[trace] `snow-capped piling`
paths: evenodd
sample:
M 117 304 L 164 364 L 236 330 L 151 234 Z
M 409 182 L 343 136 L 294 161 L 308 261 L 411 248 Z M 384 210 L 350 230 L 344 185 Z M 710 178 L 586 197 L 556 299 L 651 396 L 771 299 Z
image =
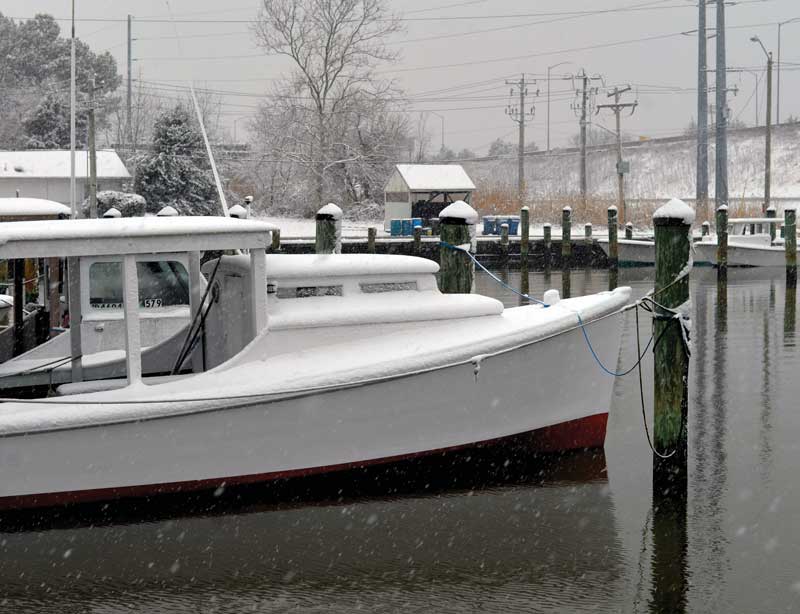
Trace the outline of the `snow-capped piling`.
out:
M 501 265 L 505 267 L 508 265 L 509 253 L 509 224 L 504 222 L 501 226 L 500 245 Z
M 571 284 L 570 271 L 572 256 L 571 231 L 571 216 L 572 212 L 571 207 L 567 206 L 562 209 L 562 230 L 561 253 L 562 275 L 562 296 L 569 299 L 571 295 Z
M 609 290 L 613 290 L 617 287 L 618 275 L 618 210 L 616 206 L 612 206 L 608 208 L 607 216 L 608 234 L 608 254 L 609 276 Z
M 654 426 L 653 485 L 654 501 L 664 498 L 685 497 L 687 485 L 687 439 L 689 350 L 688 343 L 689 280 L 692 264 L 690 255 L 691 243 L 690 229 L 695 217 L 694 211 L 684 202 L 674 199 L 655 211 L 653 218 L 655 237 L 655 285 L 653 299 L 656 304 L 653 325 L 653 335 L 658 341 L 654 348 Z
M 777 212 L 776 208 L 774 204 L 770 204 L 766 211 L 766 218 L 776 218 Z M 771 242 L 774 242 L 776 238 L 776 223 L 769 223 L 769 231 L 771 239 Z
M 374 227 L 368 227 L 367 244 L 367 252 L 371 254 L 376 253 L 376 241 L 377 229 Z
M 530 214 L 529 207 L 525 206 L 520 209 L 520 249 L 521 263 L 527 268 L 528 263 L 530 228 Z
M 248 212 L 246 208 L 239 204 L 236 204 L 229 209 L 229 217 L 240 219 L 246 219 L 248 216 Z
M 728 244 L 728 209 L 726 205 L 721 205 L 716 212 L 717 251 L 717 264 L 718 274 L 725 275 L 727 270 L 727 264 L 728 260 L 727 256 Z
M 592 223 L 585 223 L 584 230 L 584 240 L 589 254 L 591 254 L 592 244 L 593 244 L 592 231 Z M 591 258 L 587 258 L 587 264 L 591 262 Z
M 157 212 L 156 217 L 172 217 L 179 216 L 179 213 L 174 207 L 167 205 Z
M 271 252 L 275 253 L 280 251 L 281 247 L 281 234 L 280 229 L 276 229 L 271 232 Z
M 417 226 L 413 228 L 413 253 L 418 256 L 421 252 L 422 230 L 423 230 L 421 226 Z
M 341 253 L 341 228 L 342 210 L 336 205 L 331 202 L 319 209 L 316 215 L 316 227 L 315 250 L 317 254 L 322 254 Z
M 572 250 L 571 247 L 571 216 L 572 212 L 571 207 L 567 206 L 562 209 L 562 240 L 561 245 L 562 267 L 566 269 L 570 267 Z
M 701 236 L 705 237 L 706 236 L 710 236 L 710 222 L 708 221 L 704 221 L 701 226 Z
M 545 223 L 543 226 L 544 261 L 545 272 L 549 273 L 551 266 L 551 256 L 552 240 L 551 233 L 552 231 L 550 223 Z
M 625 226 L 625 238 L 629 240 L 633 239 L 633 225 L 631 222 L 627 222 Z
M 473 250 L 472 240 L 478 216 L 474 209 L 463 201 L 457 201 L 442 210 L 439 216 L 441 240 L 440 251 L 440 274 L 439 278 L 440 290 L 444 293 L 471 293 L 474 277 L 474 264 L 471 258 L 461 250 Z
M 796 228 L 796 210 L 792 207 L 787 206 L 784 210 L 785 244 L 786 266 L 786 275 L 787 285 L 795 286 L 797 278 L 797 251 Z
M 111 219 L 118 218 L 122 218 L 122 214 L 116 207 L 110 207 L 104 214 L 103 212 L 102 218 Z

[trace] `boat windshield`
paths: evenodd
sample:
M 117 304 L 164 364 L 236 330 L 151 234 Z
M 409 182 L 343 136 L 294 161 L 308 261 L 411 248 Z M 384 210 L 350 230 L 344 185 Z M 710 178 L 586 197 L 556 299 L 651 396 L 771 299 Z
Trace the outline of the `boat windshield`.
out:
M 174 261 L 142 261 L 137 263 L 139 287 L 139 308 L 148 309 L 189 305 L 189 291 L 188 274 L 182 263 Z M 91 264 L 89 272 L 90 306 L 95 309 L 121 309 L 123 305 L 122 275 L 120 262 L 96 262 Z

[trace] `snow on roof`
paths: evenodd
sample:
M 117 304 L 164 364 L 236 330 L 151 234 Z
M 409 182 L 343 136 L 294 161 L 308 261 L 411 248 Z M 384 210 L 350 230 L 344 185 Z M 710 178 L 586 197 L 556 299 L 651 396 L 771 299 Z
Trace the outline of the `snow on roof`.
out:
M 399 164 L 395 167 L 407 185 L 410 191 L 459 191 L 474 190 L 475 186 L 461 165 L 404 164 Z
M 266 247 L 270 231 L 277 229 L 274 225 L 264 222 L 223 217 L 186 217 L 149 217 L 64 220 L 54 224 L 50 221 L 24 221 L 0 225 L 0 259 L 134 254 L 141 253 L 163 253 L 221 249 Z
M 70 178 L 70 152 L 66 150 L 28 150 L 26 151 L 0 151 L 0 178 Z M 112 150 L 97 150 L 97 178 L 116 178 L 129 179 L 130 175 L 122 161 L 116 152 Z M 76 151 L 76 178 L 87 179 L 89 169 L 88 152 L 84 150 Z
M 64 215 L 68 216 L 72 213 L 69 207 L 59 203 L 50 200 L 34 198 L 21 197 L 17 198 L 0 198 L 0 217 L 25 216 L 51 216 Z

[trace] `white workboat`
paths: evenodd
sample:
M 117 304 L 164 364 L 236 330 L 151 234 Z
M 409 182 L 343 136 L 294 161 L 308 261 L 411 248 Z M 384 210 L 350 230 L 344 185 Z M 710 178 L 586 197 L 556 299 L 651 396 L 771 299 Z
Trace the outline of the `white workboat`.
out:
M 622 265 L 635 266 L 652 266 L 655 262 L 655 242 L 650 240 L 628 239 L 618 239 L 618 263 Z M 609 255 L 609 243 L 607 238 L 598 238 L 598 243 L 608 258 Z
M 731 218 L 728 223 L 728 240 L 727 261 L 728 267 L 783 267 L 786 263 L 786 258 L 784 241 L 780 238 L 772 239 L 769 230 L 770 223 L 776 225 L 776 238 L 780 235 L 777 228 L 783 224 L 783 220 L 774 218 Z M 717 235 L 713 234 L 704 237 L 694 244 L 694 259 L 697 264 L 717 264 Z
M 412 257 L 367 255 L 265 256 L 272 226 L 262 222 L 221 218 L 138 219 L 70 220 L 57 223 L 22 222 L 0 229 L 0 257 L 42 257 L 103 258 L 116 264 L 121 275 L 125 378 L 64 384 L 56 397 L 0 403 L 0 508 L 19 508 L 201 489 L 310 474 L 402 459 L 532 433 L 533 449 L 552 451 L 602 445 L 614 380 L 600 369 L 586 346 L 578 314 L 601 362 L 616 366 L 620 341 L 620 309 L 629 301 L 629 288 L 561 301 L 554 297 L 550 307 L 535 305 L 506 309 L 495 299 L 478 295 L 442 295 L 436 287 L 436 263 Z M 143 378 L 143 315 L 152 304 L 137 272 L 137 260 L 155 254 L 188 264 L 190 328 L 206 330 L 199 343 L 183 343 L 190 372 Z M 205 297 L 199 250 L 248 249 L 247 256 L 228 256 L 204 264 L 209 291 Z M 72 344 L 72 360 L 81 374 L 82 352 Z

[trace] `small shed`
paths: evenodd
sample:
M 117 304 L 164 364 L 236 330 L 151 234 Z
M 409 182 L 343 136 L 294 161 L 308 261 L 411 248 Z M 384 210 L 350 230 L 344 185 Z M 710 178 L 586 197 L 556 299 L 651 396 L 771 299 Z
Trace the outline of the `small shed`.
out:
M 45 199 L 68 205 L 71 199 L 69 195 L 71 167 L 69 150 L 28 150 L 26 151 L 0 151 L 0 197 L 11 197 L 18 196 Z M 98 191 L 105 190 L 121 191 L 124 183 L 130 181 L 130 175 L 118 154 L 112 150 L 98 150 L 96 155 Z M 78 150 L 75 157 L 76 191 L 76 203 L 82 203 L 88 195 L 89 159 L 87 150 Z
M 436 218 L 443 209 L 453 202 L 460 200 L 469 203 L 475 186 L 461 165 L 415 164 L 397 164 L 387 183 L 385 189 L 385 217 L 384 226 L 388 231 L 391 219 L 422 218 L 425 225 L 429 225 L 432 218 Z

